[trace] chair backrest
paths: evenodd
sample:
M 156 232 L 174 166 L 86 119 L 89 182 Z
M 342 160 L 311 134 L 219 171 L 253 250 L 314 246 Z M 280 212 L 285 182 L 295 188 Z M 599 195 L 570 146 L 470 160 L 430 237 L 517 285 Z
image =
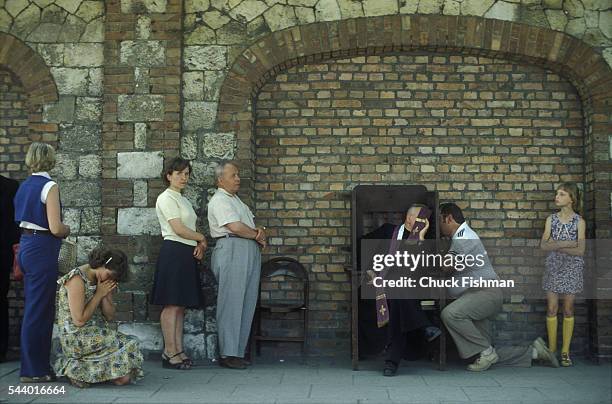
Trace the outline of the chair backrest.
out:
M 265 278 L 284 277 L 293 278 L 294 281 L 308 282 L 308 274 L 304 266 L 295 259 L 288 257 L 278 257 L 269 260 L 262 265 L 261 278 Z
M 308 273 L 304 266 L 295 259 L 287 257 L 278 257 L 269 260 L 262 265 L 260 284 L 260 301 L 269 304 L 295 304 L 299 302 L 304 306 L 308 306 L 309 296 L 309 278 Z

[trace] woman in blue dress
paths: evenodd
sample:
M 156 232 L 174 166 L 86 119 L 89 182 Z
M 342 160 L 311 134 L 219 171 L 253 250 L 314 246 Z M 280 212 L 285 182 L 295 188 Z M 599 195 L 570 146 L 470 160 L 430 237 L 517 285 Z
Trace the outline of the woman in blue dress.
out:
M 20 381 L 24 383 L 55 381 L 55 377 L 49 363 L 53 322 L 55 313 L 55 295 L 58 272 L 58 258 L 62 238 L 69 236 L 70 228 L 61 221 L 61 206 L 58 186 L 47 173 L 55 166 L 55 152 L 52 146 L 34 141 L 28 149 L 25 162 L 31 174 L 20 186 L 14 199 L 15 219 L 19 224 L 21 233 L 18 261 L 24 274 L 24 292 L 25 304 L 21 330 L 21 358 Z

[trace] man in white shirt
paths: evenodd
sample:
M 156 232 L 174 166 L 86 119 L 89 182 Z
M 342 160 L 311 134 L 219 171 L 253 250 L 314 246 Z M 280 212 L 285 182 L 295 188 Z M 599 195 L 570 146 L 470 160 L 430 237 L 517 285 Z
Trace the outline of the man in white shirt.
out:
M 267 245 L 265 229 L 255 226 L 253 213 L 240 199 L 237 195 L 240 185 L 239 168 L 235 162 L 221 162 L 215 171 L 218 189 L 208 203 L 208 218 L 211 236 L 217 241 L 212 253 L 212 270 L 218 282 L 217 311 L 217 323 L 221 366 L 236 369 L 244 369 L 249 364 L 244 358 L 258 296 L 261 261 L 260 249 Z
M 493 268 L 485 248 L 476 232 L 469 227 L 460 208 L 455 203 L 445 203 L 440 206 L 440 231 L 442 235 L 451 238 L 451 244 L 448 253 L 461 258 L 464 265 L 449 268 L 452 272 L 458 286 L 447 288 L 448 294 L 455 300 L 445 307 L 441 314 L 442 321 L 453 338 L 461 358 L 465 359 L 478 355 L 475 361 L 466 368 L 471 371 L 484 371 L 495 364 L 503 366 L 530 367 L 535 359 L 554 367 L 559 367 L 557 359 L 541 338 L 537 338 L 533 343 L 526 346 L 513 346 L 494 348 L 491 330 L 491 323 L 502 309 L 503 295 L 500 287 L 470 287 L 470 280 L 495 280 L 499 279 Z M 476 257 L 468 266 L 467 256 Z

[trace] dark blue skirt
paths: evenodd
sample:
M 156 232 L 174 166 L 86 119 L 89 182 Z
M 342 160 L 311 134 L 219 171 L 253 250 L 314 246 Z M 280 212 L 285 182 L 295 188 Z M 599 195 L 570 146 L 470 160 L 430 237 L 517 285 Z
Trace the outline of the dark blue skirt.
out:
M 187 245 L 176 241 L 164 240 L 162 244 L 157 262 L 154 282 L 150 298 L 150 303 L 156 305 L 173 305 L 187 307 L 201 307 L 201 296 L 200 279 L 197 266 L 197 262 L 193 255 L 194 246 Z

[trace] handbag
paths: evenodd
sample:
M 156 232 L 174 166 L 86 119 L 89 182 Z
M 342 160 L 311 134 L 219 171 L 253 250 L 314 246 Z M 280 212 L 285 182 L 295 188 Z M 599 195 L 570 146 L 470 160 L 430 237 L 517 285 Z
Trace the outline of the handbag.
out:
M 58 259 L 58 270 L 60 274 L 65 274 L 76 267 L 77 259 L 77 244 L 64 238 L 61 243 Z M 23 281 L 23 273 L 20 267 L 18 258 L 19 250 L 19 244 L 15 244 L 12 246 L 13 252 L 13 269 L 12 267 L 13 280 L 18 281 Z
M 65 274 L 75 268 L 77 263 L 77 243 L 64 239 L 62 239 L 58 260 L 58 270 L 60 274 Z
M 17 281 L 21 281 L 23 278 L 23 273 L 20 268 L 18 257 L 19 251 L 19 244 L 17 243 L 18 244 L 13 244 L 12 248 L 13 252 L 13 266 L 12 270 L 13 280 Z

